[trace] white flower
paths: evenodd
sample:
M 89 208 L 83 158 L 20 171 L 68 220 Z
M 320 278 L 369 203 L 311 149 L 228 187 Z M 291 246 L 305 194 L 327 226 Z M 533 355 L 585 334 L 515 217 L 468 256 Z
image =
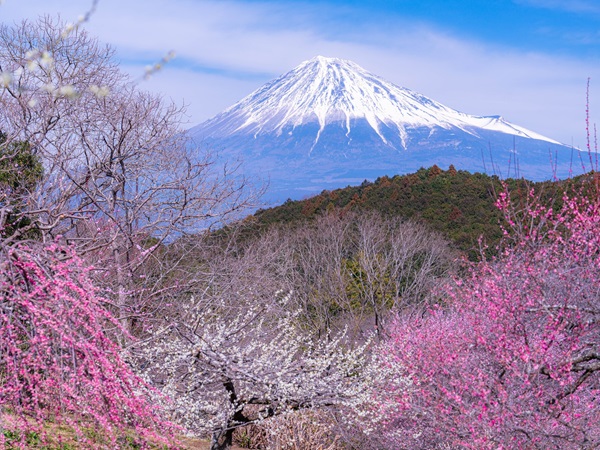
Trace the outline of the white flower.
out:
M 39 60 L 39 64 L 43 67 L 49 68 L 50 67 L 54 64 L 54 60 L 50 53 L 46 51 L 45 50 Z
M 1 73 L 0 71 L 0 86 L 6 88 L 11 84 L 13 77 L 11 73 L 6 71 L 2 71 Z
M 67 24 L 61 34 L 61 37 L 64 39 L 68 37 L 76 27 L 74 24 L 68 23 L 70 24 Z
M 32 50 L 30 50 L 26 52 L 26 59 L 30 61 L 38 58 L 40 52 L 36 49 Z
M 55 86 L 51 83 L 47 83 L 41 87 L 42 90 L 52 94 L 54 94 L 56 90 Z
M 27 63 L 27 69 L 33 72 L 34 72 L 38 69 L 39 65 L 38 61 L 35 59 L 31 60 L 30 59 Z
M 71 99 L 75 99 L 78 95 L 77 91 L 75 89 L 72 85 L 64 85 L 66 86 L 61 86 L 58 90 L 58 95 L 64 97 Z
M 108 87 L 107 86 L 103 86 L 91 85 L 89 89 L 95 96 L 99 98 L 103 98 L 108 96 L 110 92 Z

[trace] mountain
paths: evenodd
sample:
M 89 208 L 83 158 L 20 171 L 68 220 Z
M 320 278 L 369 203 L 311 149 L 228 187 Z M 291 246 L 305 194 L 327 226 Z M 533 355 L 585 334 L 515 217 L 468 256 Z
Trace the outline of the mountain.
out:
M 523 177 L 538 180 L 569 176 L 571 167 L 580 167 L 578 152 L 556 141 L 509 122 L 498 116 L 473 116 L 454 110 L 418 93 L 395 85 L 365 70 L 351 61 L 319 56 L 301 64 L 291 71 L 268 83 L 213 118 L 189 130 L 190 135 L 203 146 L 216 150 L 224 159 L 237 158 L 243 160 L 243 169 L 247 175 L 266 177 L 270 182 L 269 199 L 279 201 L 288 198 L 300 198 L 320 191 L 357 183 L 383 175 L 403 174 L 436 164 L 446 169 L 451 163 L 459 169 Z

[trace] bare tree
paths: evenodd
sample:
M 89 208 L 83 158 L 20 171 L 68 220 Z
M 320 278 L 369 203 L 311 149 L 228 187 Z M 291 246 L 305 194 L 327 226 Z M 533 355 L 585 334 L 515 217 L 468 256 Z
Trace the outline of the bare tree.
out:
M 441 236 L 422 225 L 397 218 L 383 218 L 375 213 L 357 216 L 357 251 L 352 260 L 346 267 L 350 285 L 348 289 L 351 302 L 372 317 L 374 328 L 378 334 L 383 332 L 388 311 L 398 312 L 412 305 L 423 303 L 429 298 L 435 285 L 448 276 L 452 267 L 453 253 L 449 248 L 448 242 Z
M 195 253 L 197 261 L 202 261 L 201 266 L 196 266 L 194 295 L 209 305 L 214 299 L 227 297 L 233 309 L 247 307 L 270 298 L 278 289 L 293 290 L 292 304 L 302 311 L 299 325 L 325 338 L 331 331 L 340 332 L 347 327 L 352 339 L 373 333 L 382 334 L 390 317 L 410 307 L 421 305 L 433 299 L 435 287 L 445 282 L 454 270 L 457 255 L 442 236 L 423 225 L 397 218 L 385 218 L 375 213 L 362 214 L 334 211 L 309 222 L 290 227 L 274 227 L 250 237 L 245 233 L 243 223 L 218 236 L 205 236 L 200 251 Z
M 293 266 L 289 275 L 293 288 L 297 294 L 296 300 L 304 312 L 304 319 L 310 328 L 316 328 L 325 336 L 330 329 L 349 327 L 353 336 L 366 332 L 383 333 L 388 317 L 408 307 L 420 304 L 429 300 L 434 287 L 448 277 L 453 269 L 453 262 L 457 256 L 444 238 L 423 225 L 397 218 L 384 218 L 377 213 L 358 214 L 333 212 L 320 217 L 313 223 L 307 223 L 290 233 Z
M 336 214 L 328 214 L 319 218 L 313 223 L 306 223 L 290 233 L 289 242 L 293 252 L 293 265 L 289 274 L 297 294 L 294 300 L 304 312 L 303 316 L 308 329 L 316 329 L 320 335 L 325 336 L 332 329 L 340 327 L 339 318 L 347 307 L 347 288 L 346 263 L 356 251 L 352 227 L 354 215 L 341 217 Z M 341 329 L 348 321 L 345 316 Z
M 114 301 L 122 324 L 129 332 L 135 318 L 148 308 L 147 301 L 155 301 L 156 278 L 145 279 L 141 269 L 164 251 L 164 244 L 185 233 L 202 229 L 223 221 L 241 211 L 252 201 L 252 193 L 247 188 L 248 182 L 223 165 L 217 165 L 212 155 L 191 146 L 181 129 L 182 108 L 166 103 L 159 97 L 141 91 L 121 73 L 113 59 L 113 49 L 101 45 L 80 27 L 65 34 L 65 25 L 50 18 L 43 18 L 34 23 L 24 22 L 17 26 L 0 26 L 0 72 L 12 73 L 12 78 L 0 91 L 0 128 L 6 134 L 6 143 L 26 142 L 43 165 L 43 174 L 20 212 L 31 222 L 12 236 L 5 236 L 5 242 L 17 239 L 29 229 L 38 229 L 44 241 L 52 241 L 60 237 L 86 255 L 97 265 L 108 270 L 107 292 Z

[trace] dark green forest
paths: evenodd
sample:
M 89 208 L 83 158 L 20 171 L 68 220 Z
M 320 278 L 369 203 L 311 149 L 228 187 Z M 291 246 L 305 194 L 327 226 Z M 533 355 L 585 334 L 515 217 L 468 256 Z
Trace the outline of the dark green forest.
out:
M 245 229 L 244 235 L 249 237 L 276 224 L 287 224 L 293 227 L 329 212 L 338 211 L 341 215 L 349 211 L 359 212 L 374 211 L 386 217 L 398 217 L 424 224 L 441 233 L 450 240 L 454 248 L 466 252 L 471 260 L 479 259 L 481 246 L 487 247 L 488 254 L 493 254 L 503 235 L 502 227 L 506 225 L 502 214 L 495 204 L 498 193 L 508 190 L 515 201 L 522 197 L 523 202 L 532 188 L 543 201 L 557 198 L 556 194 L 567 186 L 580 186 L 587 177 L 580 177 L 560 182 L 556 181 L 536 182 L 513 178 L 502 180 L 496 176 L 457 170 L 452 165 L 445 171 L 434 165 L 411 174 L 379 177 L 373 182 L 365 181 L 361 184 L 331 191 L 325 190 L 313 197 L 295 201 L 289 199 L 281 205 L 266 209 L 261 209 L 244 220 Z

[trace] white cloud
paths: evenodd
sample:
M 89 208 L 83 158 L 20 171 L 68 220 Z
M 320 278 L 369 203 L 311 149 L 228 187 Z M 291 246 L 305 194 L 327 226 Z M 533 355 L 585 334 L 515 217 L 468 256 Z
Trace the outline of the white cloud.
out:
M 318 54 L 340 57 L 353 60 L 368 70 L 402 86 L 412 89 L 466 113 L 483 115 L 501 114 L 508 120 L 566 143 L 585 144 L 585 87 L 587 76 L 592 77 L 591 107 L 600 109 L 600 86 L 596 87 L 593 80 L 600 80 L 599 62 L 551 55 L 534 54 L 462 40 L 426 25 L 392 21 L 351 23 L 344 29 L 328 7 L 235 1 L 151 0 L 101 0 L 98 8 L 87 28 L 102 40 L 116 46 L 125 70 L 140 76 L 147 61 L 158 60 L 171 49 L 176 50 L 180 58 L 142 86 L 162 93 L 178 102 L 184 99 L 189 106 L 191 124 L 196 124 L 219 112 L 275 76 Z M 28 0 L 8 0 L 0 9 L 0 18 L 12 20 L 20 16 L 33 17 L 43 12 L 60 12 L 67 21 L 75 19 L 91 3 L 83 2 Z

